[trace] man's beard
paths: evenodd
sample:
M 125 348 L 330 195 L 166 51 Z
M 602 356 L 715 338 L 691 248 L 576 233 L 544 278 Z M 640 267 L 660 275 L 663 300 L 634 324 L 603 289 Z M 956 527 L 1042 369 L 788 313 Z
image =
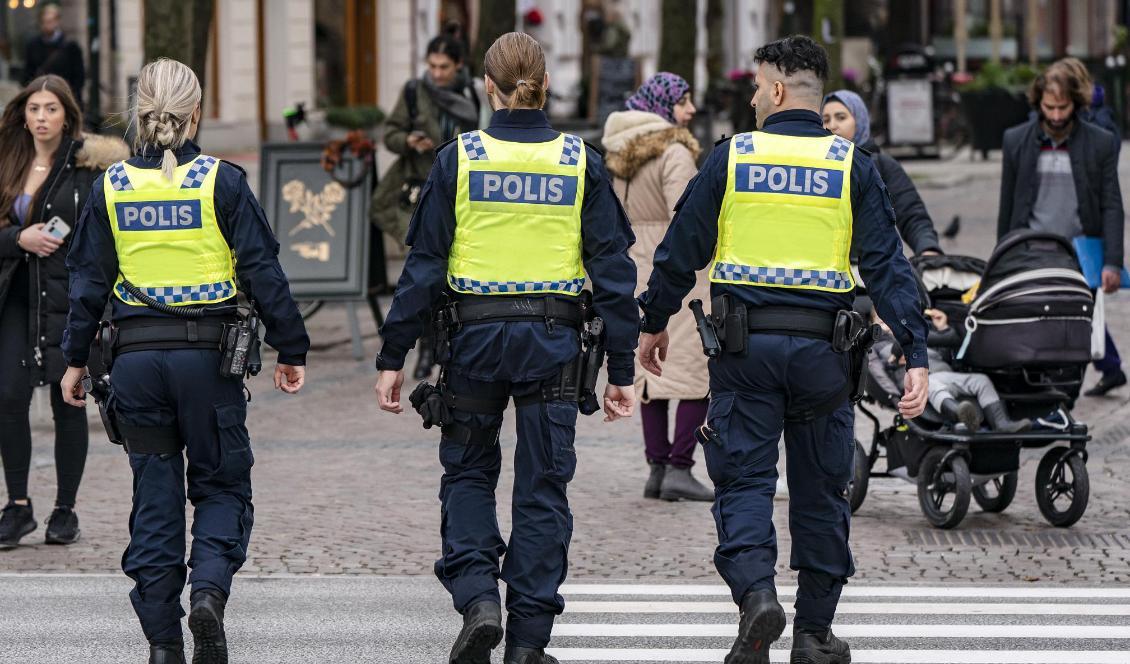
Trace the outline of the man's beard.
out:
M 1062 132 L 1069 128 L 1075 117 L 1074 114 L 1063 120 L 1059 121 L 1054 121 L 1050 120 L 1041 113 L 1040 117 L 1045 126 L 1055 132 Z

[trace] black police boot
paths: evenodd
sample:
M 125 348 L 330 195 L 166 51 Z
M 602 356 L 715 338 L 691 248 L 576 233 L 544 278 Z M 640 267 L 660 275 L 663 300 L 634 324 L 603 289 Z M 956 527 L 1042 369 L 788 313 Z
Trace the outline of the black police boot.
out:
M 154 643 L 150 644 L 150 651 L 149 664 L 185 664 L 184 649 L 183 640 L 178 642 L 162 643 Z
M 431 375 L 435 362 L 434 355 L 430 341 L 427 343 L 422 343 L 422 347 L 419 349 L 417 362 L 413 372 L 414 379 L 418 381 L 427 379 Z
M 648 461 L 650 474 L 644 488 L 644 498 L 655 499 L 660 498 L 660 491 L 667 467 L 665 464 L 656 462 Z
M 941 414 L 948 421 L 956 421 L 962 424 L 971 432 L 975 432 L 979 430 L 982 422 L 982 417 L 980 411 L 975 404 L 969 401 L 963 401 L 959 402 L 951 398 L 946 398 L 941 405 Z
M 1090 389 L 1084 392 L 1085 396 L 1103 396 L 1115 388 L 1123 386 L 1127 384 L 1127 376 L 1122 370 L 1118 370 L 1116 373 L 1104 374 L 1096 385 Z
M 1018 433 L 1027 431 L 1032 428 L 1032 423 L 1030 419 L 1015 420 L 1011 420 L 1002 401 L 998 401 L 984 407 L 984 413 L 993 431 L 1005 433 Z
M 789 664 L 850 664 L 851 657 L 849 645 L 835 636 L 830 629 L 822 632 L 814 632 L 806 630 L 794 629 L 792 647 Z
M 23 537 L 35 530 L 37 526 L 33 513 L 31 501 L 26 505 L 21 505 L 10 501 L 0 512 L 0 550 L 15 548 Z
M 226 599 L 218 590 L 202 589 L 191 592 L 191 608 L 188 619 L 188 625 L 194 639 L 194 647 L 192 664 L 228 664 L 228 652 L 223 622 Z
M 65 545 L 77 542 L 81 534 L 77 515 L 71 507 L 61 506 L 56 506 L 48 520 L 45 536 L 46 544 Z
M 786 619 L 784 610 L 777 600 L 775 591 L 768 589 L 749 591 L 741 601 L 738 635 L 729 653 L 724 660 L 724 664 L 769 664 L 769 646 L 779 638 L 785 628 Z
M 669 501 L 689 500 L 694 501 L 705 501 L 712 502 L 715 498 L 714 491 L 701 483 L 691 474 L 690 468 L 679 468 L 669 465 L 663 478 L 660 491 L 660 498 Z
M 492 651 L 502 641 L 503 633 L 501 607 L 498 602 L 488 600 L 474 603 L 463 612 L 463 626 L 450 652 L 449 664 L 490 664 Z
M 519 647 L 507 644 L 504 654 L 504 664 L 559 664 L 559 660 L 552 656 L 545 653 L 544 649 Z

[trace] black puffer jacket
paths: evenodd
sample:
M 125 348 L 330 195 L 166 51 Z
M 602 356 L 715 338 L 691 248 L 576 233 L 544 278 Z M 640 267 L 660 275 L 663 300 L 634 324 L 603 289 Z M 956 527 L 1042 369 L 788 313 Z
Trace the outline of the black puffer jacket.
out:
M 67 367 L 60 348 L 68 310 L 68 274 L 65 264 L 70 235 L 62 247 L 46 258 L 40 258 L 22 251 L 16 243 L 23 227 L 13 224 L 0 228 L 0 316 L 17 270 L 28 269 L 30 313 L 26 362 L 31 369 L 31 382 L 33 387 L 59 381 Z M 129 157 L 129 151 L 125 143 L 117 138 L 89 135 L 82 142 L 65 138 L 58 149 L 52 169 L 36 197 L 27 217 L 27 226 L 46 222 L 57 215 L 74 231 L 95 177 L 113 163 Z
M 899 163 L 889 155 L 881 153 L 879 149 L 872 141 L 861 147 L 873 154 L 873 160 L 891 198 L 891 202 L 895 212 L 897 229 L 905 244 L 917 255 L 929 250 L 943 254 L 933 222 L 913 182 Z

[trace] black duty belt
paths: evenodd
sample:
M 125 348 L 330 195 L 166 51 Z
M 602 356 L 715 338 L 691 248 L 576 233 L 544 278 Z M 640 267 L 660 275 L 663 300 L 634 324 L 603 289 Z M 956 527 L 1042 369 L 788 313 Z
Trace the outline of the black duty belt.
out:
M 492 322 L 549 322 L 579 328 L 583 325 L 583 317 L 580 303 L 576 297 L 561 297 L 551 296 L 531 297 L 483 296 L 472 299 L 468 297 L 455 302 L 447 307 L 448 324 L 457 327 L 463 325 Z
M 202 349 L 219 349 L 226 320 L 222 318 L 198 320 L 144 318 L 136 320 L 125 319 L 116 325 L 113 349 L 115 354 L 145 350 Z
M 751 333 L 790 335 L 828 341 L 833 339 L 837 313 L 802 307 L 768 306 L 766 307 L 751 307 L 747 310 L 748 328 Z

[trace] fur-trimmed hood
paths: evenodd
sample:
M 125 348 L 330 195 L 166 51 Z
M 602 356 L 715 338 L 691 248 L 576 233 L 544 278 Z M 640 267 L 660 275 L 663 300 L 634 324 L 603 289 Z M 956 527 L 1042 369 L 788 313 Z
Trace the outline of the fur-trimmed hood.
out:
M 130 158 L 131 153 L 127 144 L 120 138 L 113 136 L 83 133 L 82 146 L 75 156 L 75 167 L 97 171 L 104 171 L 112 164 Z
M 678 143 L 687 147 L 696 161 L 701 151 L 699 143 L 687 129 L 673 125 L 657 114 L 641 111 L 630 110 L 611 113 L 606 122 L 602 142 L 607 152 L 605 158 L 606 167 L 614 176 L 629 180 L 648 162 L 660 156 L 673 144 Z

